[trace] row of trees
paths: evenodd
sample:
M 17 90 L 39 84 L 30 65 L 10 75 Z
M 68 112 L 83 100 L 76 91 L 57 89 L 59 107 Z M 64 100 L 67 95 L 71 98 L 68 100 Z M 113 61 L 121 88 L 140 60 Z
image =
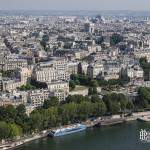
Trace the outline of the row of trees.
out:
M 34 125 L 33 129 L 40 130 L 46 129 L 48 128 L 57 126 L 62 125 L 79 122 L 79 121 L 83 121 L 87 119 L 92 116 L 100 116 L 106 113 L 106 108 L 104 102 L 102 101 L 97 102 L 93 103 L 92 102 L 83 100 L 83 101 L 77 103 L 75 102 L 66 103 L 62 105 L 54 106 L 50 106 L 49 108 L 45 109 L 41 109 L 34 111 L 31 115 L 31 117 L 34 121 Z
M 6 106 L 8 107 L 2 107 L 1 105 L 0 110 L 0 139 L 12 139 L 18 137 L 16 136 L 21 136 L 23 131 L 22 131 L 24 122 L 26 121 L 24 120 L 28 118 L 26 114 L 25 113 L 25 106 L 21 105 L 16 108 L 15 108 L 11 105 Z
M 32 112 L 30 116 L 34 122 L 34 126 L 32 126 L 32 129 L 35 129 L 39 131 L 45 129 L 52 127 L 83 121 L 91 117 L 96 117 L 105 115 L 109 113 L 110 114 L 116 114 L 125 112 L 126 110 L 130 111 L 134 109 L 134 105 L 125 95 L 121 94 L 112 93 L 112 94 L 105 95 L 102 100 L 98 95 L 92 95 L 91 97 L 79 95 L 67 96 L 66 101 L 60 104 L 59 105 L 58 100 L 55 96 L 50 100 L 46 100 L 44 103 L 43 108 L 37 109 L 38 110 Z
M 91 117 L 96 117 L 111 114 L 119 114 L 131 111 L 133 111 L 136 107 L 143 108 L 150 104 L 150 88 L 145 88 L 141 87 L 140 89 L 139 87 L 139 97 L 134 103 L 128 99 L 128 97 L 123 94 L 112 93 L 105 95 L 104 95 L 102 99 L 97 95 L 86 96 L 78 95 L 72 95 L 74 96 L 69 95 L 66 99 L 67 100 L 60 103 L 59 102 L 58 98 L 54 97 L 52 97 L 49 99 L 44 101 L 43 107 L 39 108 L 35 110 L 28 116 L 26 115 L 25 106 L 23 105 L 19 105 L 18 107 L 14 108 L 14 107 L 10 105 L 6 107 L 0 107 L 0 139 L 4 139 L 15 138 L 22 135 L 23 134 L 31 134 L 31 133 L 62 125 L 83 121 Z M 94 81 L 91 82 L 91 87 L 92 87 L 96 86 Z
M 16 136 L 21 136 L 22 134 L 22 130 L 18 125 L 14 124 L 7 123 L 3 121 L 0 121 L 0 140 L 5 139 L 12 139 L 18 137 Z
M 97 116 L 104 115 L 107 109 L 103 101 L 97 97 L 96 100 L 93 96 L 90 100 L 90 98 L 78 95 L 76 96 L 69 96 L 66 101 L 65 103 L 59 103 L 58 98 L 54 97 L 49 98 L 51 99 L 45 100 L 43 107 L 35 110 L 28 117 L 26 114 L 25 107 L 24 105 L 20 105 L 16 108 L 10 105 L 5 107 L 0 107 L 0 139 L 10 139 L 18 137 L 16 136 L 20 136 L 23 134 L 28 134 L 50 128 L 51 127 L 55 127 L 61 125 L 72 123 L 85 120 L 89 117 L 92 116 Z
M 32 79 L 30 79 L 32 80 L 25 85 L 20 86 L 22 87 L 18 87 L 19 90 L 24 91 L 32 90 L 39 89 L 43 89 L 47 88 L 47 84 L 43 82 L 39 82 Z
M 75 85 L 80 85 L 92 87 L 104 86 L 108 86 L 121 85 L 121 86 L 129 82 L 131 80 L 126 76 L 122 76 L 118 79 L 111 79 L 107 81 L 102 79 L 92 79 L 88 78 L 88 76 L 87 75 L 79 74 L 77 74 L 73 75 L 75 74 L 71 75 L 70 85 L 70 89 L 72 90 L 77 86 Z
M 113 114 L 123 113 L 127 111 L 130 111 L 134 109 L 134 104 L 127 98 L 128 97 L 121 93 L 120 94 L 112 93 L 111 94 L 105 95 L 104 94 L 103 100 L 105 103 L 107 108 L 107 112 Z
M 29 83 L 25 84 L 27 85 L 23 85 L 20 87 L 17 88 L 22 91 L 35 90 L 37 88 Z
M 148 87 L 140 87 L 138 91 L 139 96 L 136 101 L 136 104 L 141 108 L 150 108 L 150 88 Z

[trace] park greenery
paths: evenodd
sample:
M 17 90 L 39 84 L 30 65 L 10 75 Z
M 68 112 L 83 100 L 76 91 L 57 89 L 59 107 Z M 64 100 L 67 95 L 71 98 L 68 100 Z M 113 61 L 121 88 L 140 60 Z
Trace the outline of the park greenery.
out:
M 104 95 L 103 100 L 105 102 L 107 109 L 108 113 L 115 114 L 117 114 L 121 112 L 126 112 L 128 110 L 133 110 L 134 106 L 132 102 L 132 101 L 129 100 L 128 97 L 121 93 L 120 94 L 112 93 L 110 94 Z
M 145 57 L 144 58 L 140 58 L 139 63 L 140 61 L 140 66 L 141 66 L 144 72 L 144 80 L 147 80 L 145 81 L 149 80 L 150 72 L 150 64 Z
M 74 95 L 76 96 L 68 96 L 65 102 L 61 103 L 59 103 L 58 98 L 54 97 L 52 97 L 47 100 L 45 100 L 43 107 L 37 109 L 33 111 L 30 115 L 31 116 L 27 116 L 25 112 L 25 107 L 24 105 L 20 105 L 16 108 L 10 105 L 5 107 L 0 106 L 0 139 L 4 139 L 15 138 L 22 135 L 26 134 L 30 134 L 54 127 L 67 124 L 83 121 L 87 119 L 92 116 L 100 116 L 104 115 L 107 109 L 104 102 L 97 96 L 93 97 L 90 98 L 79 95 Z M 10 124 L 12 124 L 12 131 L 7 131 L 9 133 L 5 134 L 5 133 Z M 13 135 L 10 133 L 13 132 Z M 8 136 L 3 136 L 6 135 Z
M 20 105 L 16 107 L 9 105 L 5 107 L 0 106 L 0 139 L 13 139 L 23 135 L 27 135 L 54 127 L 74 123 L 85 121 L 89 118 L 97 117 L 107 115 L 120 114 L 135 111 L 135 108 L 146 108 L 150 103 L 150 88 L 141 87 L 139 90 L 139 97 L 134 101 L 129 100 L 128 97 L 123 94 L 111 93 L 107 94 L 100 98 L 98 94 L 91 94 L 90 96 L 74 95 L 73 96 L 69 95 L 64 102 L 59 102 L 58 97 L 52 97 L 44 101 L 43 106 L 34 110 L 28 117 L 26 114 L 25 107 L 24 105 Z M 95 86 L 96 82 L 92 80 L 92 86 Z
M 82 74 L 73 74 L 72 73 L 71 78 L 69 83 L 70 89 L 71 90 L 75 89 L 76 85 L 79 85 L 91 87 L 89 89 L 91 92 L 93 89 L 94 93 L 92 92 L 94 94 L 98 93 L 96 91 L 95 93 L 95 88 L 99 86 L 105 86 L 109 87 L 118 85 L 119 86 L 123 86 L 123 85 L 128 83 L 131 80 L 128 77 L 124 76 L 122 76 L 118 79 L 111 79 L 107 81 L 102 79 L 91 79 L 87 77 L 89 76 Z
M 15 124 L 7 123 L 3 121 L 0 121 L 0 140 L 5 139 L 12 139 L 16 137 L 21 135 L 22 133 L 22 129 L 18 126 Z
M 25 84 L 27 85 L 22 85 L 22 86 L 17 88 L 21 91 L 36 90 L 35 89 L 37 88 L 29 83 Z
M 25 85 L 23 85 L 17 88 L 18 89 L 21 91 L 25 91 L 39 89 L 43 89 L 47 88 L 47 84 L 43 82 L 39 82 L 31 79 L 30 82 L 29 82 Z
M 15 75 L 16 71 L 17 70 L 9 70 L 5 71 L 1 70 L 0 72 L 2 75 L 2 77 L 10 77 Z
M 136 100 L 137 105 L 141 108 L 150 108 L 150 88 L 148 87 L 140 87 L 138 90 L 138 92 L 139 96 L 137 102 Z
M 115 33 L 110 37 L 110 44 L 113 46 L 123 41 L 123 37 L 119 34 Z

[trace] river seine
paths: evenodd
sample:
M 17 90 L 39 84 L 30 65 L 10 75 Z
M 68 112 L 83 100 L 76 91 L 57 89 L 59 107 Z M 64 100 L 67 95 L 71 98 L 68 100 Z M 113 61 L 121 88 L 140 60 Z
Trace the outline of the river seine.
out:
M 150 150 L 150 143 L 145 143 L 140 141 L 140 135 L 139 133 L 141 129 L 145 129 L 149 131 L 150 131 L 150 125 L 149 123 L 135 122 L 129 123 L 109 127 L 97 128 L 92 128 L 82 132 L 69 135 L 57 138 L 52 138 L 48 137 L 43 139 L 36 140 L 25 144 L 15 149 L 18 150 Z

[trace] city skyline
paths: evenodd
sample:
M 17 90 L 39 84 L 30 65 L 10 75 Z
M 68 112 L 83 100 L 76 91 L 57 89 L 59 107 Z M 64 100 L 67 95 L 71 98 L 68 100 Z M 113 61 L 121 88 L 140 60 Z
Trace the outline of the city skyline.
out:
M 63 0 L 59 1 L 59 0 L 36 0 L 12 0 L 14 1 L 6 0 L 0 0 L 1 4 L 0 6 L 0 10 L 91 10 L 89 11 L 96 10 L 127 10 L 146 11 L 150 11 L 149 4 L 150 6 L 150 1 L 146 0 L 128 0 L 124 1 L 120 0 L 75 0 L 77 1 Z

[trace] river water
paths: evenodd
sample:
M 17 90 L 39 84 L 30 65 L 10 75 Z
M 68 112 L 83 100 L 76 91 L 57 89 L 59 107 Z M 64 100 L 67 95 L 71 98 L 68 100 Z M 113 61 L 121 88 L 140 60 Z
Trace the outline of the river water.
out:
M 43 139 L 36 140 L 25 144 L 18 148 L 16 149 L 19 150 L 150 150 L 150 143 L 144 143 L 140 141 L 139 137 L 139 133 L 140 129 L 145 129 L 149 131 L 150 131 L 150 123 L 134 122 L 125 124 L 108 127 L 98 128 L 92 128 L 82 132 L 69 135 L 57 138 L 52 138 L 48 137 Z

